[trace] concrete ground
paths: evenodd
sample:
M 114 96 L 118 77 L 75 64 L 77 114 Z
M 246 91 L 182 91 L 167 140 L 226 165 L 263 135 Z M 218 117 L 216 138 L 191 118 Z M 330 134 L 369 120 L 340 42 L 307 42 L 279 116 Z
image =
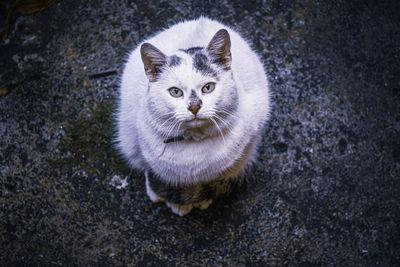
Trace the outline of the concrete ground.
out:
M 0 46 L 0 265 L 46 266 L 51 265 L 93 266 L 98 265 L 183 265 L 262 266 L 269 265 L 398 266 L 400 259 L 400 184 L 400 5 L 398 1 L 324 1 L 320 0 L 186 1 L 171 0 L 165 1 L 86 1 L 64 0 L 39 13 L 27 15 L 16 12 L 12 19 L 13 27 L 8 38 Z M 263 60 L 271 83 L 274 105 L 260 151 L 259 163 L 249 177 L 247 184 L 231 197 L 219 200 L 206 211 L 195 210 L 186 217 L 177 217 L 164 205 L 152 204 L 146 196 L 143 175 L 127 168 L 112 146 L 113 123 L 112 119 L 121 71 L 126 53 L 147 36 L 182 19 L 195 18 L 203 14 L 233 26 L 251 41 Z M 5 16 L 12 3 L 3 2 L 0 6 L 1 28 L 5 26 Z

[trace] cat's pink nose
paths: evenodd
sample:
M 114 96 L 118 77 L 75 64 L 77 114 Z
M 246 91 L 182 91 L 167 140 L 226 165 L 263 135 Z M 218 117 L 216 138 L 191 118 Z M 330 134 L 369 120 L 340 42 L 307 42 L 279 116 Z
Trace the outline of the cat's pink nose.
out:
M 194 106 L 189 106 L 188 110 L 189 109 L 195 116 L 197 114 L 200 108 L 200 106 L 198 105 L 192 105 Z

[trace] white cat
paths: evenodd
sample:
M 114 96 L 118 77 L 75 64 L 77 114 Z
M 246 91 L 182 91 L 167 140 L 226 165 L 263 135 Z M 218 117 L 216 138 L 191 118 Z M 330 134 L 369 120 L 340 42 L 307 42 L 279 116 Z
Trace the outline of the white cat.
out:
M 215 197 L 230 191 L 243 180 L 244 170 L 256 160 L 257 149 L 270 109 L 270 96 L 268 83 L 262 63 L 243 38 L 236 32 L 227 26 L 207 18 L 202 17 L 196 20 L 182 22 L 160 32 L 139 45 L 130 54 L 123 73 L 120 91 L 120 100 L 117 115 L 117 146 L 130 166 L 145 173 L 147 194 L 152 201 L 166 201 L 173 212 L 182 216 L 190 212 L 193 207 L 205 209 L 210 205 Z

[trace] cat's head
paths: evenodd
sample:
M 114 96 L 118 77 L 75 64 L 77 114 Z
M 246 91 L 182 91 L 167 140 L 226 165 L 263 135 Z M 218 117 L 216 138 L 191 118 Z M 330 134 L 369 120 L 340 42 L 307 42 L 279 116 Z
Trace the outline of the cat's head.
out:
M 206 47 L 193 47 L 176 51 L 173 55 L 166 55 L 156 47 L 148 43 L 142 45 L 140 51 L 145 71 L 149 81 L 147 103 L 147 107 L 156 118 L 167 128 L 173 126 L 179 128 L 194 128 L 210 126 L 215 126 L 220 130 L 229 126 L 229 119 L 234 115 L 237 105 L 237 93 L 231 69 L 232 58 L 231 53 L 231 42 L 228 30 L 222 29 L 215 34 Z

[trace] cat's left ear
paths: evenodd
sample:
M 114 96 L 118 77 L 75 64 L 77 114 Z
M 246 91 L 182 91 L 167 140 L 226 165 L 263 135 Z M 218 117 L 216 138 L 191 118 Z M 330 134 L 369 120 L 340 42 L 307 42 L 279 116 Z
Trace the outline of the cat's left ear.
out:
M 163 66 L 166 62 L 167 58 L 161 51 L 154 46 L 148 43 L 143 43 L 140 50 L 141 54 L 141 57 L 144 64 L 144 67 L 146 74 L 150 81 L 154 81 L 157 79 L 157 75 L 161 72 Z
M 213 58 L 214 63 L 216 63 L 220 65 L 226 70 L 230 69 L 232 58 L 230 49 L 231 47 L 231 43 L 229 34 L 227 30 L 225 29 L 220 29 L 214 36 L 210 42 L 207 47 L 208 52 Z

